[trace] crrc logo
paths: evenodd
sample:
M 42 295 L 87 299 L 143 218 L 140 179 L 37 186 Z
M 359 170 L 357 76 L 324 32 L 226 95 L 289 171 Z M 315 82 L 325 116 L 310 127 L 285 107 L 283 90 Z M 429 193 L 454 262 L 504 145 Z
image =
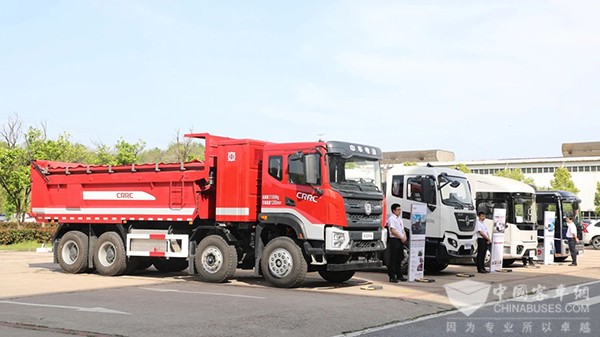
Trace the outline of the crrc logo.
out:
M 296 197 L 300 200 L 304 200 L 312 202 L 317 203 L 318 197 L 317 195 L 313 195 L 302 192 L 298 192 L 296 195 Z

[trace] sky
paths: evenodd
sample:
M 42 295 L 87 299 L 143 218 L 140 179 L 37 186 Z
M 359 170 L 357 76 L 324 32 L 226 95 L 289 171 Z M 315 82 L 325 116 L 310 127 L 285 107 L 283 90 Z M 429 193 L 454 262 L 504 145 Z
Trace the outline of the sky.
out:
M 72 140 L 92 147 L 99 143 L 114 145 L 121 138 L 130 142 L 144 141 L 147 148 L 167 148 L 178 132 L 203 132 L 235 138 L 248 138 L 279 142 L 313 141 L 319 139 L 348 141 L 378 146 L 384 151 L 440 149 L 454 152 L 457 161 L 561 156 L 561 143 L 599 141 L 600 112 L 600 3 L 596 1 L 441 1 L 171 1 L 127 0 L 28 1 L 0 0 L 0 126 L 16 114 L 26 125 L 39 126 L 44 122 L 51 137 L 67 132 Z

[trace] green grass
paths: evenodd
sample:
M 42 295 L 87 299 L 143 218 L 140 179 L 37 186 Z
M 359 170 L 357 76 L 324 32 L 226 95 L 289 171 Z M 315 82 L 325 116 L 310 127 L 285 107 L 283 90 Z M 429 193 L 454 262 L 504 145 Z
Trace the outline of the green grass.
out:
M 34 251 L 42 246 L 42 244 L 35 241 L 28 241 L 26 242 L 19 243 L 8 245 L 0 245 L 0 250 L 4 250 L 4 251 L 8 250 L 13 251 Z M 53 247 L 51 243 L 47 243 L 46 242 L 45 247 L 49 248 Z

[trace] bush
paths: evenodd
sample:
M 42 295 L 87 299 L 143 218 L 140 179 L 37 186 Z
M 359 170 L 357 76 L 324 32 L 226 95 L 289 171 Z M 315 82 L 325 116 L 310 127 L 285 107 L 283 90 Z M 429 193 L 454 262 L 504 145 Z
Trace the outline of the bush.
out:
M 45 243 L 50 242 L 53 234 L 58 226 L 56 223 L 43 224 L 37 223 L 22 223 L 20 229 L 16 222 L 6 222 L 4 223 L 0 223 L 0 244 L 7 245 L 29 241 L 36 241 L 40 243 Z

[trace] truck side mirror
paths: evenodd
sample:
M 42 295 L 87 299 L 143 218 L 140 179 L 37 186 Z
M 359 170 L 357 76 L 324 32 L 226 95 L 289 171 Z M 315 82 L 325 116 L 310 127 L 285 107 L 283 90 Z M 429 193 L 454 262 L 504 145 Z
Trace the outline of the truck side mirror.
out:
M 309 154 L 304 157 L 304 169 L 306 176 L 306 180 L 307 184 L 314 185 L 320 183 L 319 178 L 319 154 Z

